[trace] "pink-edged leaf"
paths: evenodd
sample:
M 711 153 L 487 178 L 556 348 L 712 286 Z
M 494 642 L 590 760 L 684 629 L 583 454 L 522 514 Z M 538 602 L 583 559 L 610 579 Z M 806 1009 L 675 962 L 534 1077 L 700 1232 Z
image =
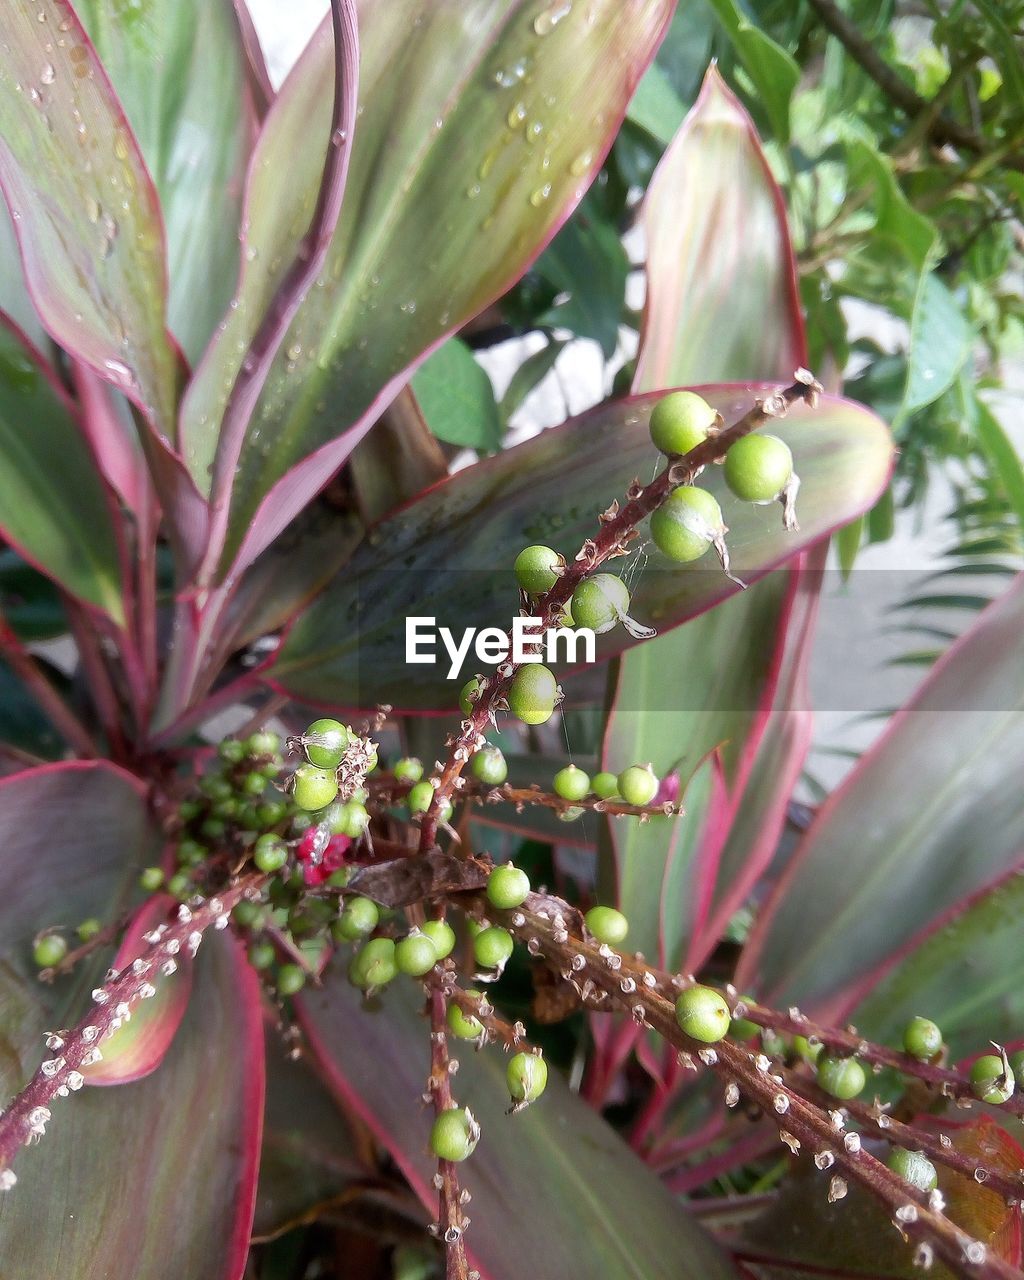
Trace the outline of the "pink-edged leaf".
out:
M 1019 776 L 1024 753 L 1024 672 L 1019 643 L 1024 625 L 1024 577 L 1020 577 L 947 652 L 909 703 L 895 716 L 884 734 L 824 806 L 781 879 L 744 952 L 738 981 L 776 1000 L 823 1008 L 853 984 L 861 984 L 893 956 L 899 944 L 1021 860 L 1024 843 L 1024 811 L 1019 802 Z
M 152 505 L 152 483 L 127 401 L 80 360 L 72 361 L 72 374 L 79 410 L 81 426 L 102 475 L 128 508 L 139 518 Z
M 604 1280 L 683 1280 L 687 1277 L 715 1280 L 736 1274 L 729 1259 L 602 1119 L 569 1090 L 553 1067 L 543 1101 L 518 1116 L 508 1117 L 503 1055 L 491 1048 L 479 1054 L 471 1049 L 460 1054 L 460 1068 L 453 1085 L 460 1104 L 469 1106 L 482 1126 L 483 1137 L 473 1159 L 463 1167 L 462 1180 L 473 1196 L 472 1227 L 466 1237 L 467 1250 L 485 1280 L 519 1280 L 523 1277 L 600 1276 Z M 427 1152 L 431 1118 L 419 1101 L 429 1069 L 429 1026 L 421 1016 L 422 998 L 410 983 L 387 990 L 380 1011 L 363 1010 L 361 996 L 335 971 L 321 990 L 302 995 L 298 1012 L 314 1056 L 334 1092 L 357 1113 L 390 1152 L 427 1207 L 436 1210 L 437 1194 L 430 1181 L 436 1166 Z
M 5 53 L 0 68 L 0 183 L 13 217 L 29 291 L 42 322 L 53 339 L 131 397 L 168 438 L 173 431 L 176 355 L 165 329 L 166 288 L 163 228 L 156 192 L 135 139 L 108 78 L 71 5 L 62 0 L 39 0 L 38 4 L 8 6 L 4 28 Z
M 120 554 L 114 503 L 98 472 L 97 465 L 76 418 L 76 411 L 51 370 L 16 330 L 0 314 L 0 510 L 0 534 L 26 558 L 75 597 L 96 608 L 120 625 L 125 621 Z
M 311 703 L 367 708 L 382 700 L 420 711 L 450 708 L 467 674 L 447 680 L 448 662 L 417 667 L 406 663 L 405 617 L 429 613 L 458 636 L 466 627 L 507 626 L 516 591 L 511 565 L 524 543 L 544 541 L 571 557 L 598 526 L 597 515 L 639 475 L 650 475 L 654 461 L 647 423 L 656 395 L 609 403 L 444 481 L 376 526 L 351 561 L 288 634 L 270 675 L 281 687 Z M 790 444 L 801 479 L 800 532 L 785 532 L 779 510 L 739 503 L 726 492 L 720 468 L 711 468 L 702 481 L 723 503 L 735 573 L 747 581 L 760 577 L 874 503 L 889 476 L 893 448 L 886 428 L 868 409 L 825 396 L 816 410 L 796 408 L 774 428 Z M 635 578 L 632 614 L 664 632 L 735 594 L 739 588 L 716 565 L 679 567 L 651 549 L 645 569 Z M 766 389 L 757 384 L 700 388 L 728 422 L 739 418 Z M 598 658 L 609 658 L 634 643 L 621 626 L 598 639 Z
M 76 0 L 76 9 L 117 92 L 157 190 L 166 231 L 169 280 L 168 325 L 190 360 L 199 358 L 235 289 L 242 191 L 254 128 L 254 112 L 248 97 L 246 62 L 232 0 L 151 0 L 127 14 L 121 0 Z
M 806 360 L 806 345 L 793 256 L 781 193 L 773 178 L 748 114 L 713 65 L 706 74 L 700 96 L 656 168 L 644 203 L 642 219 L 648 246 L 648 289 L 633 388 L 641 391 L 696 380 L 785 376 Z
M 139 868 L 155 858 L 158 840 L 150 824 L 140 784 L 128 774 L 104 762 L 48 765 L 0 781 L 0 1046 L 0 1106 L 28 1080 L 44 1056 L 43 1030 L 72 1024 L 112 958 L 112 949 L 97 951 L 51 985 L 40 982 L 32 958 L 33 940 L 40 931 L 58 927 L 74 946 L 74 927 L 92 917 L 111 925 L 121 916 L 136 886 Z
M 237 475 L 218 427 L 243 357 L 310 219 L 328 139 L 333 57 L 331 30 L 323 25 L 271 108 L 251 167 L 247 197 L 247 232 L 237 304 L 198 372 L 183 409 L 183 439 L 196 482 L 208 490 L 213 467 L 233 480 L 223 574 L 237 554 L 246 563 L 268 544 L 349 455 L 360 438 L 429 352 L 518 278 L 578 202 L 611 144 L 633 88 L 652 56 L 674 6 L 673 0 L 601 0 L 568 6 L 544 0 L 392 0 L 386 5 L 360 0 L 361 94 L 345 208 L 320 277 L 293 321 L 247 433 Z
M 185 1014 L 191 994 L 193 960 L 186 952 L 176 957 L 176 973 L 161 976 L 154 997 L 139 1004 L 129 1021 L 102 1045 L 102 1060 L 85 1068 L 83 1072 L 87 1084 L 102 1086 L 125 1084 L 141 1079 L 150 1074 L 160 1065 L 172 1043 Z M 136 915 L 125 935 L 111 966 L 121 971 L 150 948 L 143 935 L 165 920 L 177 903 L 165 894 L 150 899 Z
M 899 1043 L 907 1022 L 916 1015 L 927 1016 L 940 1025 L 954 1062 L 974 1054 L 991 1040 L 1008 1045 L 1024 1037 L 1024 992 L 1019 981 L 1021 921 L 1024 910 L 1024 879 L 1017 868 L 956 907 L 923 933 L 907 941 L 883 976 L 872 975 L 870 989 L 848 1003 L 853 1021 L 864 1034 L 882 1042 Z
M 107 1280 L 165 1280 L 169 1276 L 192 1276 L 212 1280 L 241 1280 L 248 1255 L 260 1148 L 264 1084 L 264 1045 L 258 981 L 236 941 L 218 932 L 204 941 L 195 966 L 193 995 L 181 1027 L 158 1072 L 123 1089 L 88 1089 L 58 1103 L 44 1140 L 15 1159 L 18 1184 L 0 1200 L 0 1275 L 103 1276 Z

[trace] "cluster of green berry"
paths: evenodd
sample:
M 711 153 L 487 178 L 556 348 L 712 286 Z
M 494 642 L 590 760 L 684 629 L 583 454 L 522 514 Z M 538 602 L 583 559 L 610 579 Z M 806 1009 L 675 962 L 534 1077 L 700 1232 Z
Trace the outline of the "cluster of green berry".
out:
M 288 745 L 303 752 L 305 760 L 292 774 L 289 785 L 293 800 L 300 809 L 309 812 L 324 810 L 336 800 L 342 786 L 346 787 L 343 798 L 348 800 L 354 778 L 360 780 L 377 767 L 377 752 L 374 743 L 356 733 L 351 726 L 332 718 L 321 718 L 311 723 L 302 734 L 289 739 Z
M 601 771 L 592 777 L 572 763 L 556 773 L 552 783 L 554 793 L 567 801 L 577 802 L 592 794 L 600 800 L 610 800 L 619 799 L 632 806 L 645 807 L 653 801 L 660 787 L 660 780 L 655 773 L 651 764 L 632 765 L 617 775 L 610 772 Z
M 435 1158 L 452 1162 L 460 1162 L 468 1158 L 476 1148 L 480 1135 L 480 1129 L 469 1108 L 455 1106 L 446 1110 L 436 1117 L 431 1131 L 430 1146 Z M 537 1100 L 545 1090 L 548 1076 L 547 1064 L 539 1052 L 518 1052 L 509 1059 L 506 1068 L 506 1083 L 513 1104 L 511 1110 L 515 1112 Z M 455 1005 L 449 1008 L 449 1027 L 452 1023 L 451 1012 L 462 1013 Z M 477 1021 L 471 1018 L 467 1022 Z

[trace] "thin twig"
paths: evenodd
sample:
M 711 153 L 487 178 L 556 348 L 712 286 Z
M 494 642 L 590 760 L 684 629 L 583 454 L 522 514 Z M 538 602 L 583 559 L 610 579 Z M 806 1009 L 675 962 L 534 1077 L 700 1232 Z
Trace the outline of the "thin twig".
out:
M 444 1245 L 446 1261 L 446 1280 L 470 1280 L 464 1236 L 468 1220 L 461 1210 L 465 1197 L 460 1187 L 456 1165 L 450 1161 L 438 1159 L 435 1181 L 439 1199 L 438 1235 Z M 429 1089 L 437 1117 L 456 1106 L 451 1088 L 450 1063 L 447 1044 L 447 999 L 441 983 L 434 979 L 429 986 L 431 1065 Z

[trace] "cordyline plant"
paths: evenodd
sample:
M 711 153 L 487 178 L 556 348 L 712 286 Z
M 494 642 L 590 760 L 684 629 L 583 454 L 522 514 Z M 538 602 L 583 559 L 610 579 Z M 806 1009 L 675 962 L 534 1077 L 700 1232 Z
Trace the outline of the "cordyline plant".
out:
M 407 383 L 424 358 L 519 279 L 592 182 L 675 6 L 667 0 L 339 0 L 275 98 L 242 6 L 174 0 L 16 0 L 5 12 L 0 77 L 0 175 L 20 258 L 5 287 L 0 389 L 0 527 L 11 552 L 0 652 L 21 687 L 59 734 L 5 747 L 1 803 L 0 1274 L 131 1276 L 258 1274 L 250 1243 L 361 1202 L 389 1242 L 423 1238 L 422 1200 L 448 1276 L 721 1276 L 766 1271 L 900 1275 L 918 1265 L 982 1278 L 1019 1275 L 1018 1006 L 1011 952 L 1024 828 L 1016 784 L 1022 752 L 1019 585 L 980 618 L 811 825 L 738 951 L 733 923 L 769 870 L 808 739 L 803 688 L 826 534 L 869 510 L 888 480 L 893 448 L 884 426 L 862 407 L 825 394 L 809 372 L 782 205 L 747 117 L 714 71 L 659 168 L 644 205 L 649 287 L 633 393 L 445 479 Z M 429 614 L 455 632 L 537 618 L 549 637 L 592 629 L 611 693 L 593 751 L 566 760 L 548 727 L 601 699 L 587 670 L 507 657 L 458 679 L 405 660 L 406 619 Z M 574 1093 L 539 1048 L 548 1026 L 589 1017 Z M 77 683 L 61 688 L 26 641 L 69 632 Z M 597 876 L 538 860 L 538 842 L 590 849 Z M 626 1102 L 627 1143 L 597 1113 Z M 223 738 L 214 718 L 234 708 L 236 732 Z M 512 831 L 525 868 L 501 856 Z

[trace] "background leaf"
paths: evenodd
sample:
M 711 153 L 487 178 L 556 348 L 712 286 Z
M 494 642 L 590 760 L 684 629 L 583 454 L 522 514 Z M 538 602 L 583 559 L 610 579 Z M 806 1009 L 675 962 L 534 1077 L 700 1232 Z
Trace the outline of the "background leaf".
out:
M 457 338 L 451 338 L 433 352 L 413 377 L 411 386 L 427 423 L 434 435 L 444 442 L 485 452 L 494 452 L 500 445 L 502 430 L 500 418 L 489 378 L 466 344 Z
M 770 120 L 773 132 L 781 142 L 788 142 L 790 101 L 800 75 L 800 69 L 790 54 L 757 26 L 750 22 L 736 0 L 709 0 L 756 91 L 757 96 Z
M 970 351 L 971 333 L 964 317 L 950 291 L 933 272 L 922 277 L 915 301 L 911 323 L 910 346 L 906 388 L 899 416 L 902 419 L 934 402 L 952 386 Z

